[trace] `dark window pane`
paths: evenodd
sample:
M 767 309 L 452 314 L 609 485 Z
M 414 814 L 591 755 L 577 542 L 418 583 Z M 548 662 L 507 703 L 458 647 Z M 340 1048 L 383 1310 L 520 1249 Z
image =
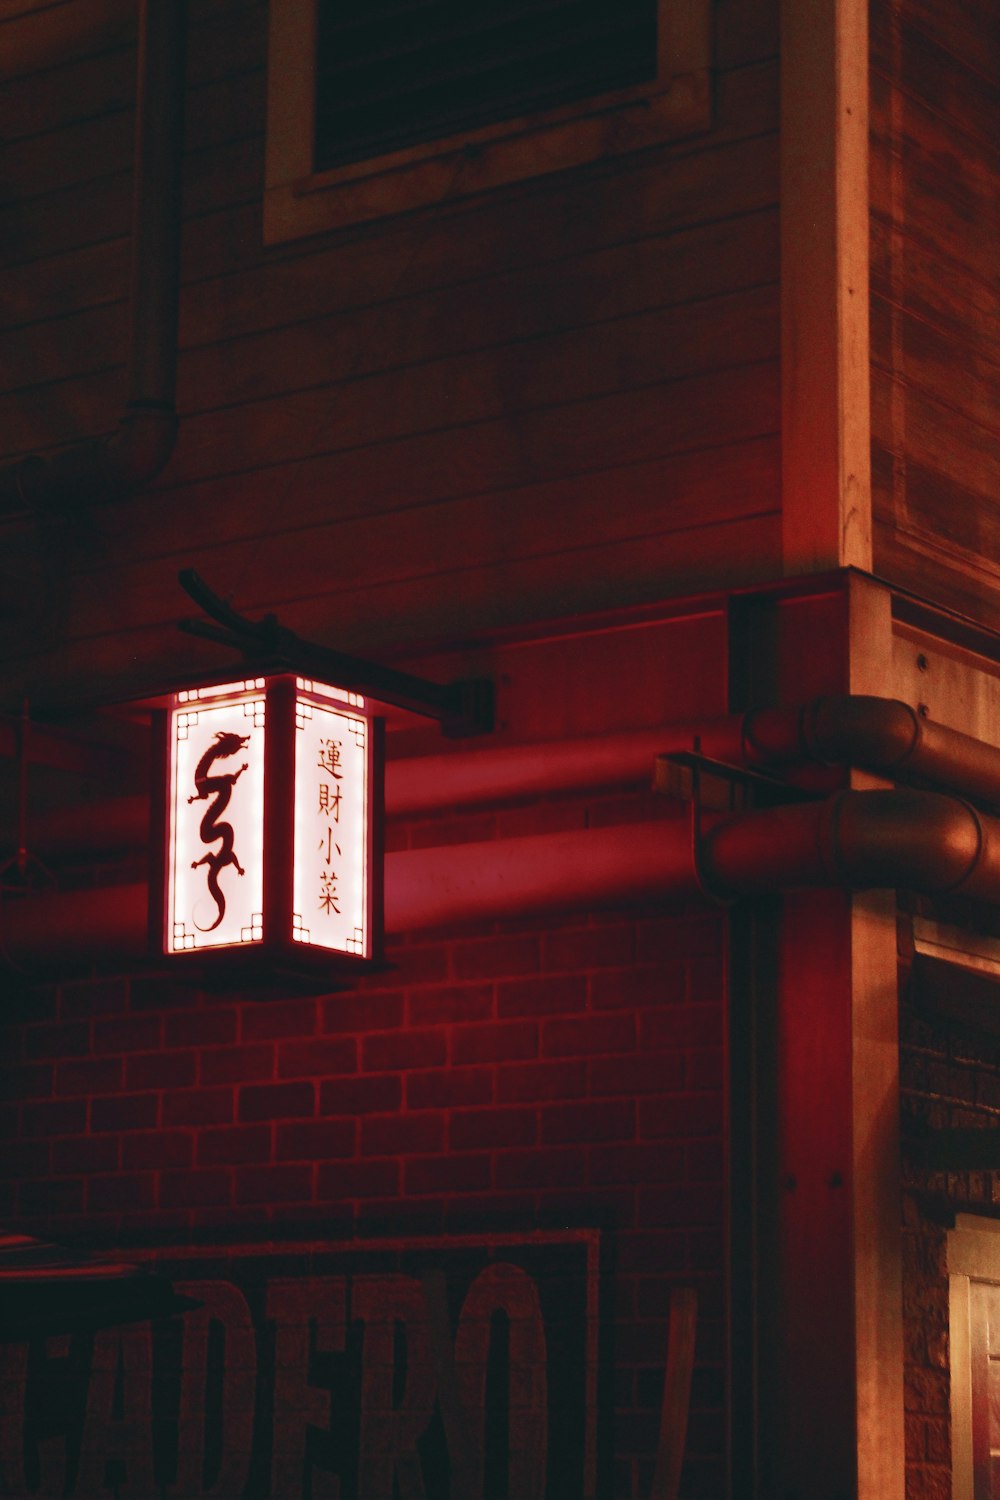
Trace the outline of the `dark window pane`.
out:
M 646 81 L 656 77 L 656 0 L 469 0 L 318 0 L 316 167 L 317 171 Z

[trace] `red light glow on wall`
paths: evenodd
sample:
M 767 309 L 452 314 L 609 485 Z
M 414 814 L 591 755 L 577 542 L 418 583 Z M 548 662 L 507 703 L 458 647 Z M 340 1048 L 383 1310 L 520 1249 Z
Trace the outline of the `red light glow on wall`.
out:
M 284 674 L 189 689 L 173 695 L 166 711 L 167 739 L 165 845 L 159 949 L 167 955 L 264 952 L 301 958 L 311 953 L 361 963 L 377 958 L 381 945 L 381 850 L 378 846 L 382 791 L 381 720 L 371 717 L 361 694 Z

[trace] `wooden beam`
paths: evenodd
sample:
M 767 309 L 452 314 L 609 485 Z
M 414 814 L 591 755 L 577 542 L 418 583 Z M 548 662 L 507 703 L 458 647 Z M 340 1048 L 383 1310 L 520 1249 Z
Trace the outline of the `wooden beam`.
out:
M 783 556 L 786 573 L 793 574 L 843 566 L 871 569 L 868 232 L 868 81 L 867 0 L 781 0 L 781 103 Z

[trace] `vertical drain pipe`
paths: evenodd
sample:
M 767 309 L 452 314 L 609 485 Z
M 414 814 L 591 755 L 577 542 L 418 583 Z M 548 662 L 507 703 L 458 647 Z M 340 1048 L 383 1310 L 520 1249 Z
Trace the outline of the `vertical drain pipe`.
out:
M 121 499 L 160 473 L 172 452 L 178 425 L 175 402 L 186 49 L 186 0 L 139 0 L 135 145 L 131 243 L 131 311 L 125 411 L 115 433 L 78 444 L 45 457 L 36 454 L 0 468 L 0 516 L 38 510 L 56 510 Z

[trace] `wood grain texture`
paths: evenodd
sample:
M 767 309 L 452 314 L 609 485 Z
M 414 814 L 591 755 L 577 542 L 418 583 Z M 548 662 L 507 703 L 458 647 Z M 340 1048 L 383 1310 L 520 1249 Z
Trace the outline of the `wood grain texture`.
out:
M 924 0 L 903 0 L 883 10 L 874 28 L 872 87 L 872 415 L 876 532 L 875 567 L 885 576 L 982 619 L 995 620 L 1000 551 L 996 498 L 1000 476 L 1000 160 L 996 132 L 996 81 L 1000 59 L 1000 33 L 993 8 L 965 0 L 944 16 Z
M 6 524 L 0 577 L 14 606 L 0 622 L 0 641 L 22 681 L 52 682 L 176 656 L 177 567 L 195 564 L 244 609 L 275 608 L 322 638 L 379 644 L 481 630 L 774 572 L 777 560 L 778 94 L 775 6 L 720 0 L 715 126 L 705 136 L 365 228 L 265 250 L 261 236 L 265 8 L 259 1 L 207 0 L 193 19 L 185 181 L 179 383 L 182 432 L 168 466 L 149 492 L 60 529 Z M 6 191 L 7 296 L 0 300 L 0 431 L 6 456 L 25 455 L 110 431 L 120 416 L 127 323 L 124 282 L 129 230 L 132 36 L 124 0 L 94 0 L 89 30 L 63 6 L 0 16 L 15 76 L 5 118 L 13 126 Z M 41 48 L 43 14 L 55 29 Z

